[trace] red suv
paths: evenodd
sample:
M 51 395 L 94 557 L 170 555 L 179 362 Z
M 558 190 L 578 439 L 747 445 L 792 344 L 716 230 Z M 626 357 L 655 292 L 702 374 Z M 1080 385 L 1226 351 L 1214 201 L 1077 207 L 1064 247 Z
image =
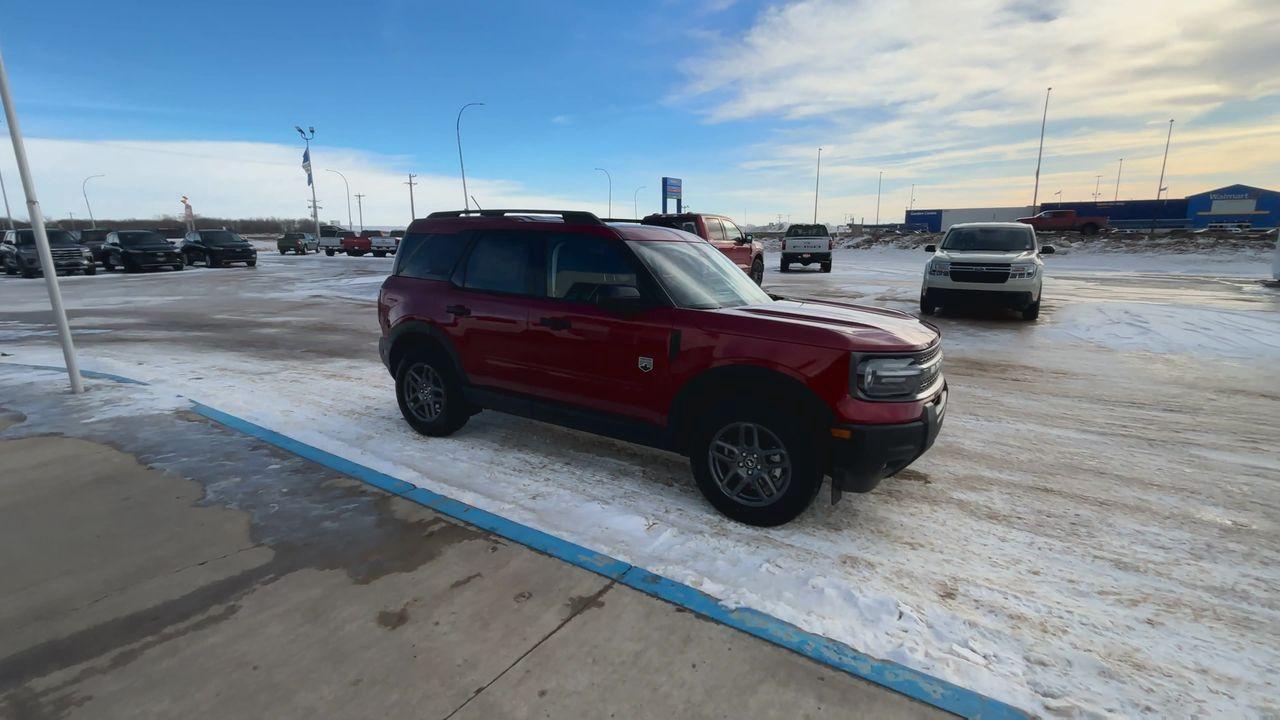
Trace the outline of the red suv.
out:
M 759 285 L 763 283 L 764 269 L 764 253 L 763 244 L 754 241 L 752 234 L 742 232 L 732 220 L 724 216 L 694 213 L 654 214 L 641 219 L 642 224 L 659 226 L 682 230 L 698 236 L 709 242 L 727 256 Z
M 482 409 L 493 409 L 678 452 L 688 456 L 697 485 L 712 505 L 731 518 L 755 525 L 780 525 L 797 516 L 813 501 L 826 475 L 833 477 L 833 502 L 844 491 L 867 492 L 927 451 L 941 427 L 947 398 L 938 331 L 912 316 L 898 311 L 833 302 L 776 298 L 763 291 L 712 245 L 673 229 L 629 223 L 605 223 L 588 212 L 486 210 L 439 212 L 411 223 L 379 298 L 380 354 L 395 380 L 399 409 L 413 429 L 430 436 L 451 435 Z

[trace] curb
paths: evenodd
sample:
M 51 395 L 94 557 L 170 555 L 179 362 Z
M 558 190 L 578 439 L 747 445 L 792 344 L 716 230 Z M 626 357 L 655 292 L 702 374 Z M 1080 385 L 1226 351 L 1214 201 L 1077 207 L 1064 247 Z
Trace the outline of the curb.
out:
M 934 707 L 967 718 L 998 719 L 1027 718 L 1031 715 L 1010 705 L 895 662 L 873 658 L 835 640 L 809 632 L 765 613 L 747 608 L 728 609 L 715 598 L 692 587 L 495 514 L 420 487 L 196 401 L 192 401 L 192 411 L 208 419 L 395 495 L 627 586 L 826 665 Z M 83 376 L 141 386 L 148 383 L 109 373 L 82 371 Z M 4 362 L 0 365 L 66 372 L 63 367 Z

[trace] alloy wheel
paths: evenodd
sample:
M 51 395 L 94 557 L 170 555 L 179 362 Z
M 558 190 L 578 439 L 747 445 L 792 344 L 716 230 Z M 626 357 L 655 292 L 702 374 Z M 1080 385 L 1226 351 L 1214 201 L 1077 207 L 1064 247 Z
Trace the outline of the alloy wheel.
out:
M 406 406 L 417 419 L 426 422 L 433 422 L 445 412 L 446 395 L 442 378 L 432 367 L 424 363 L 415 363 L 408 368 L 406 372 L 403 392 Z
M 712 478 L 723 493 L 734 501 L 746 506 L 761 507 L 773 504 L 785 493 L 790 483 L 792 471 L 791 461 L 786 447 L 772 431 L 761 425 L 749 422 L 736 422 L 725 426 L 714 435 L 708 451 L 708 460 Z

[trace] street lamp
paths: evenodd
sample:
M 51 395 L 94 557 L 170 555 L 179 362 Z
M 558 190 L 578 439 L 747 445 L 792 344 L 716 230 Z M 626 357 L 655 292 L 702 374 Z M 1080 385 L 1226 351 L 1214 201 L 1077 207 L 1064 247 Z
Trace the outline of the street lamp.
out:
M 349 185 L 344 175 L 338 171 L 330 169 L 325 170 L 339 175 L 343 180 L 347 195 L 348 221 L 348 230 L 354 230 L 354 226 L 352 222 L 350 194 Z
M 1095 184 L 1095 191 L 1093 195 L 1094 201 L 1096 204 L 1099 200 L 1100 196 L 1100 180 L 1102 176 L 1100 174 L 1095 176 L 1096 177 Z
M 312 210 L 315 235 L 317 239 L 321 236 L 320 225 L 318 219 L 318 205 L 316 199 L 316 192 L 311 170 L 311 161 L 309 151 L 309 141 L 315 137 L 315 128 L 309 125 L 307 133 L 299 126 L 294 127 L 304 141 L 305 145 L 304 158 L 304 168 L 307 173 L 308 183 L 311 188 L 312 200 Z
M 105 177 L 105 174 L 96 174 L 85 178 L 82 182 L 82 195 L 83 195 L 91 222 L 91 227 L 96 230 L 96 224 L 87 195 L 86 186 L 87 182 L 91 179 Z
M 1040 178 L 1041 165 L 1045 132 L 1047 117 L 1047 110 L 1052 87 L 1048 87 L 1046 92 L 1040 137 L 1035 176 L 1035 187 L 1033 193 L 1033 213 L 1038 211 L 1038 186 Z
M 460 123 L 463 112 L 466 108 L 473 106 L 482 106 L 486 103 L 480 102 L 474 102 L 465 104 L 461 107 L 458 113 L 455 127 L 457 140 L 457 144 L 464 195 L 464 209 L 469 210 L 470 197 L 467 188 L 464 163 L 460 135 Z
M 4 186 L 2 173 L 0 176 L 0 193 L 3 197 L 5 212 L 9 230 L 13 231 L 15 228 L 7 197 L 7 192 Z
M 636 188 L 633 194 L 633 216 L 637 219 L 639 219 L 638 208 L 638 192 L 647 186 L 641 186 Z
M 822 147 L 819 147 L 817 151 L 817 162 L 815 176 L 815 192 L 814 205 L 813 224 L 817 224 L 820 176 Z
M 605 173 L 608 179 L 608 208 L 607 217 L 612 217 L 611 204 L 611 194 L 612 182 L 610 173 L 606 169 L 598 167 L 594 169 Z
M 876 208 L 875 225 L 879 227 L 880 206 L 883 172 L 882 169 L 879 173 L 877 192 L 877 199 Z
M 1113 200 L 1118 202 L 1118 190 L 1119 192 L 1121 174 L 1123 166 L 1123 158 L 1120 158 L 1117 173 L 1116 185 L 1115 190 L 1115 194 Z

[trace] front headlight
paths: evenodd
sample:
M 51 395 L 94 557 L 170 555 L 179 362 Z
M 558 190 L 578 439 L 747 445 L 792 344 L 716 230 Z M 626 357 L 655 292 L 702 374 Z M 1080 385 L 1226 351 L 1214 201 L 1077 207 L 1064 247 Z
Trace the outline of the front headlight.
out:
M 87 248 L 82 248 L 82 257 L 86 259 L 90 258 L 92 255 L 91 251 Z
M 871 399 L 909 399 L 917 396 L 934 385 L 942 375 L 942 353 L 936 345 L 932 350 L 908 356 L 871 356 L 859 360 L 858 355 L 853 355 L 854 373 L 850 384 L 852 393 Z
M 1009 279 L 1028 279 L 1036 277 L 1037 267 L 1034 263 L 1016 263 L 1011 266 Z
M 948 276 L 950 271 L 950 261 L 938 260 L 935 259 L 930 262 L 928 270 L 930 275 L 939 276 Z

